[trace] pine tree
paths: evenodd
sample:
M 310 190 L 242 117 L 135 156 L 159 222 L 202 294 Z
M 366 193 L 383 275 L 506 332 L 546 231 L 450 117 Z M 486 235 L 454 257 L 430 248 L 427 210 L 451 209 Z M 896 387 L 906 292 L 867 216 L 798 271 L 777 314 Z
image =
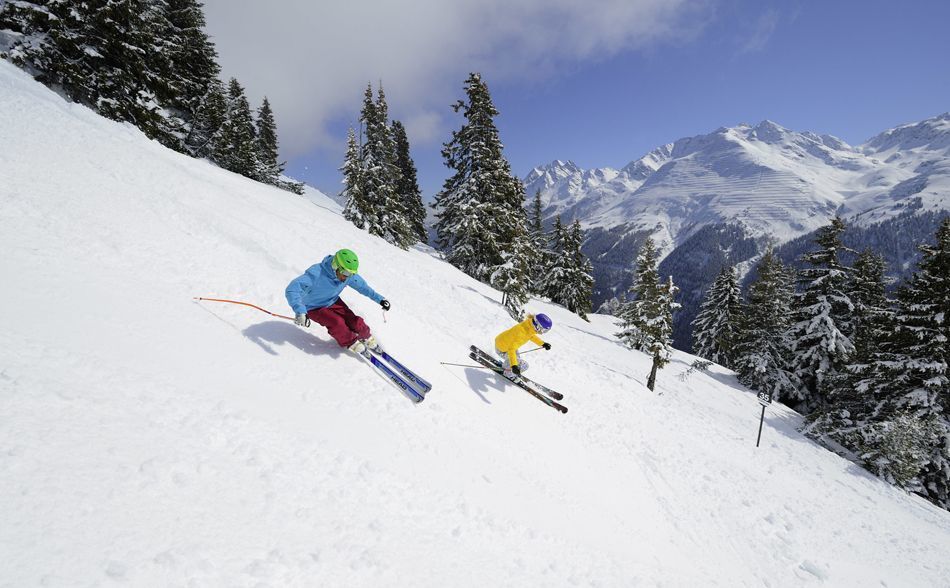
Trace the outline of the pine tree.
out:
M 802 257 L 809 266 L 799 271 L 799 282 L 803 290 L 795 299 L 794 322 L 789 329 L 793 348 L 792 369 L 803 385 L 798 394 L 796 408 L 806 414 L 826 406 L 829 393 L 837 383 L 847 362 L 855 350 L 851 341 L 853 304 L 845 291 L 850 270 L 840 263 L 838 256 L 844 248 L 839 237 L 846 227 L 837 216 L 831 224 L 819 230 L 815 243 L 821 248 Z
M 82 15 L 81 46 L 75 47 L 76 38 L 65 38 L 64 55 L 71 53 L 79 58 L 62 61 L 62 69 L 53 71 L 61 80 L 65 90 L 76 100 L 94 106 L 100 114 L 114 120 L 131 122 L 151 138 L 155 138 L 172 147 L 179 147 L 176 137 L 165 135 L 160 109 L 163 94 L 167 95 L 164 76 L 169 72 L 167 57 L 163 52 L 162 33 L 167 30 L 165 0 L 99 0 L 79 3 L 73 8 Z
M 887 402 L 895 413 L 907 413 L 933 427 L 933 437 L 924 447 L 926 462 L 918 476 L 920 488 L 916 490 L 941 507 L 950 509 L 950 417 L 950 369 L 950 271 L 950 216 L 941 223 L 937 232 L 935 245 L 921 245 L 922 257 L 918 264 L 918 270 L 898 292 L 898 301 L 896 339 L 905 356 L 893 366 L 897 376 L 891 383 L 893 393 Z
M 346 202 L 343 212 L 344 217 L 360 229 L 367 230 L 376 217 L 376 211 L 367 198 L 367 194 L 363 179 L 363 168 L 360 147 L 357 141 L 355 132 L 351 127 L 348 132 L 347 147 L 344 163 L 340 170 L 343 175 L 344 190 L 340 193 Z
M 228 102 L 223 85 L 220 80 L 214 79 L 196 110 L 189 134 L 185 140 L 186 151 L 194 157 L 210 159 L 221 165 L 216 158 L 218 154 L 227 152 L 222 143 L 222 133 L 228 118 Z
M 554 266 L 555 262 L 554 256 L 549 247 L 548 240 L 544 232 L 542 218 L 542 206 L 540 189 L 535 194 L 532 204 L 528 230 L 536 254 L 534 266 L 532 270 L 530 288 L 531 292 L 540 296 L 545 295 L 544 281 L 548 273 L 548 268 Z
M 520 322 L 523 318 L 523 309 L 530 296 L 529 288 L 531 268 L 535 255 L 533 244 L 526 230 L 522 229 L 514 238 L 510 247 L 502 252 L 502 264 L 496 265 L 490 278 L 490 284 L 503 293 L 503 304 L 511 317 Z
M 591 309 L 591 297 L 594 281 L 592 274 L 593 270 L 591 262 L 582 252 L 583 234 L 579 221 L 575 220 L 568 231 L 564 232 L 563 250 L 564 272 L 558 274 L 562 281 L 557 288 L 558 294 L 554 301 L 562 305 L 587 321 L 587 314 Z
M 410 146 L 404 126 L 399 120 L 393 120 L 392 129 L 396 151 L 396 164 L 399 171 L 399 179 L 397 186 L 396 193 L 403 202 L 412 234 L 416 241 L 428 243 L 428 235 L 425 225 L 426 213 L 417 179 L 417 171 L 413 160 L 410 155 Z
M 487 86 L 478 73 L 472 73 L 465 82 L 466 101 L 459 101 L 453 107 L 456 112 L 462 111 L 465 121 L 459 130 L 453 132 L 451 141 L 445 143 L 442 152 L 447 167 L 455 171 L 435 198 L 434 207 L 438 210 L 436 227 L 439 245 L 449 262 L 479 280 L 486 280 L 497 267 L 504 264 L 504 252 L 509 251 L 525 221 L 523 184 L 511 174 L 510 165 L 502 154 L 503 147 L 493 118 L 499 114 L 492 102 Z
M 378 112 L 379 106 L 373 95 L 372 84 L 368 84 L 364 97 L 364 102 L 360 121 L 364 130 L 365 142 L 361 148 L 364 186 L 367 194 L 366 200 L 372 204 L 372 212 L 366 215 L 368 223 L 367 230 L 372 234 L 385 237 L 387 232 L 386 219 L 386 210 L 388 203 L 394 198 L 395 178 L 390 164 L 388 146 L 389 140 L 384 117 Z
M 743 305 L 739 314 L 737 341 L 734 368 L 739 374 L 739 381 L 754 390 L 768 394 L 772 399 L 798 398 L 801 381 L 786 368 L 790 365 L 791 343 L 787 332 L 792 315 L 791 305 L 793 300 L 792 273 L 780 260 L 769 246 L 756 268 L 757 278 L 749 286 L 747 303 Z
M 197 0 L 165 0 L 167 8 L 166 17 L 167 29 L 162 36 L 162 50 L 168 59 L 169 69 L 167 84 L 171 91 L 164 101 L 169 107 L 178 111 L 188 131 L 196 114 L 213 84 L 217 83 L 220 68 L 217 62 L 217 52 L 213 43 L 205 32 L 206 22 L 203 12 L 202 3 Z
M 25 68 L 35 74 L 45 70 L 44 63 L 52 49 L 50 45 L 49 35 L 54 27 L 64 25 L 61 19 L 63 12 L 62 7 L 50 6 L 48 1 L 20 0 L 22 1 L 0 3 L 0 39 L 6 39 L 7 51 L 0 53 L 0 57 L 8 59 L 17 66 Z
M 730 265 L 723 268 L 706 294 L 701 305 L 699 313 L 692 323 L 693 329 L 694 354 L 733 369 L 735 364 L 738 327 L 740 315 L 741 294 L 735 267 Z
M 402 175 L 397 163 L 396 144 L 393 131 L 388 122 L 388 109 L 383 88 L 379 87 L 377 96 L 374 100 L 372 85 L 368 84 L 364 94 L 363 106 L 361 110 L 360 121 L 365 133 L 365 143 L 359 146 L 360 171 L 359 176 L 360 188 L 349 192 L 359 198 L 348 203 L 348 218 L 372 234 L 380 236 L 402 248 L 406 248 L 416 241 L 406 204 L 397 192 Z
M 256 140 L 256 133 L 250 107 L 243 88 L 235 78 L 231 78 L 228 88 L 227 101 L 228 108 L 226 120 L 221 130 L 219 141 L 216 141 L 213 159 L 226 169 L 253 179 L 259 179 L 260 164 L 257 157 Z
M 654 390 L 658 370 L 665 366 L 669 362 L 672 352 L 673 312 L 681 306 L 674 300 L 679 288 L 674 285 L 672 276 L 669 276 L 667 282 L 661 285 L 658 293 L 657 304 L 658 314 L 647 324 L 650 335 L 650 352 L 653 356 L 651 371 L 648 378 L 647 386 L 650 391 Z
M 268 184 L 278 185 L 284 167 L 278 160 L 278 140 L 275 120 L 268 99 L 264 97 L 262 104 L 258 111 L 256 130 L 256 153 L 259 164 L 258 176 L 261 181 Z
M 539 281 L 539 293 L 553 301 L 557 301 L 560 297 L 560 288 L 566 282 L 569 269 L 566 266 L 565 243 L 567 238 L 560 215 L 556 215 L 551 233 L 547 236 L 546 245 L 543 249 L 543 256 L 541 262 L 544 269 Z
M 402 174 L 397 162 L 397 148 L 392 128 L 389 124 L 388 107 L 381 83 L 377 91 L 376 106 L 374 110 L 375 118 L 366 128 L 367 143 L 366 151 L 373 159 L 375 164 L 372 170 L 366 170 L 370 190 L 378 189 L 378 198 L 382 205 L 382 215 L 380 219 L 384 238 L 391 243 L 405 249 L 416 242 L 415 233 L 412 227 L 406 201 L 398 192 Z
M 810 423 L 804 431 L 838 450 L 856 456 L 874 452 L 872 439 L 890 430 L 886 424 L 882 429 L 880 424 L 891 415 L 882 414 L 882 400 L 891 377 L 889 365 L 895 357 L 888 340 L 894 328 L 892 307 L 885 294 L 885 276 L 886 266 L 884 258 L 867 249 L 856 259 L 846 291 L 854 306 L 853 321 L 853 335 L 854 351 L 848 363 L 829 389 L 826 407 L 808 416 Z
M 657 270 L 658 255 L 652 238 L 647 238 L 643 244 L 638 255 L 635 281 L 630 290 L 629 294 L 632 298 L 625 303 L 620 314 L 620 324 L 621 330 L 617 335 L 626 346 L 649 354 L 654 358 L 648 382 L 648 388 L 653 390 L 657 371 L 667 363 L 672 352 L 672 313 L 680 305 L 674 301 L 678 288 L 674 285 L 671 277 L 664 283 L 660 282 Z

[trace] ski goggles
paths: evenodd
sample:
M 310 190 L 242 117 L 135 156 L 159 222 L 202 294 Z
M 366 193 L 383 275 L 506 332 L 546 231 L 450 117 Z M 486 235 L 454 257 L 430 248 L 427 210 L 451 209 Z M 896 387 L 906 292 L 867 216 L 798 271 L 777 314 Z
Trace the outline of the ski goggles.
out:
M 338 265 L 335 260 L 331 261 L 331 265 L 336 272 L 345 277 L 351 277 L 356 272 L 352 272 Z

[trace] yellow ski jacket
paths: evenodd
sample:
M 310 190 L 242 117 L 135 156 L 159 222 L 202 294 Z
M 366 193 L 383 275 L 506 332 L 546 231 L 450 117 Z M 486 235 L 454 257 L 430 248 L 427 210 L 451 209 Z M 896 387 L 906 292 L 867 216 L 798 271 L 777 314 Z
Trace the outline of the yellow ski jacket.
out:
M 498 350 L 508 354 L 510 365 L 518 365 L 516 351 L 530 340 L 539 346 L 543 346 L 544 342 L 538 335 L 533 325 L 533 321 L 534 315 L 528 315 L 526 319 L 513 327 L 504 331 L 495 337 L 495 345 Z

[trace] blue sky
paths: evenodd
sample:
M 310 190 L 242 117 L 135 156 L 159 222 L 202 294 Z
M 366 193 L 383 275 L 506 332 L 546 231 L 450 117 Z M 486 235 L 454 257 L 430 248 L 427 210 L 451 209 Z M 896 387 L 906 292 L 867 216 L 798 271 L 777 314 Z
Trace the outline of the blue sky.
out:
M 449 173 L 442 163 L 440 148 L 460 122 L 449 105 L 462 94 L 462 84 L 469 71 L 482 71 L 501 115 L 496 119 L 514 172 L 523 177 L 532 167 L 558 159 L 573 159 L 580 167 L 622 166 L 659 145 L 726 126 L 771 119 L 791 129 L 833 134 L 855 145 L 886 128 L 950 111 L 950 2 L 687 0 L 636 0 L 481 2 L 427 0 L 412 4 L 418 12 L 382 14 L 366 28 L 353 25 L 358 17 L 350 13 L 307 12 L 313 3 L 301 0 L 279 0 L 285 11 L 272 26 L 274 34 L 287 34 L 280 66 L 247 40 L 250 34 L 268 30 L 265 14 L 251 14 L 255 2 L 208 0 L 209 29 L 219 47 L 225 75 L 235 75 L 247 85 L 251 99 L 267 94 L 274 105 L 289 173 L 325 191 L 337 192 L 346 128 L 355 122 L 366 82 L 382 80 L 393 116 L 406 122 L 424 195 L 431 199 Z M 362 30 L 378 33 L 379 46 L 349 50 Z M 290 22 L 319 31 L 311 36 L 285 30 Z

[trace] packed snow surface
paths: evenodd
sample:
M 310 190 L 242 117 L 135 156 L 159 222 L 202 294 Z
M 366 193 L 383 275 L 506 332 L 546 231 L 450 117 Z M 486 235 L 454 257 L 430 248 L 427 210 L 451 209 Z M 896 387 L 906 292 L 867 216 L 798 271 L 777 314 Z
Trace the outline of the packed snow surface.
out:
M 527 586 L 946 586 L 950 573 L 950 514 L 887 485 L 797 434 L 800 416 L 778 405 L 767 408 L 762 447 L 754 447 L 760 405 L 725 369 L 679 378 L 693 358 L 680 352 L 660 374 L 657 394 L 643 387 L 650 360 L 617 344 L 611 319 L 595 315 L 589 324 L 556 306 L 533 300 L 529 309 L 553 316 L 552 351 L 528 355 L 531 376 L 563 392 L 570 412 L 563 416 L 481 369 L 440 365 L 440 361 L 466 364 L 469 343 L 490 347 L 494 334 L 510 324 L 495 291 L 466 277 L 425 249 L 401 251 L 356 229 L 339 216 L 337 206 L 318 193 L 302 199 L 164 149 L 132 128 L 101 119 L 85 108 L 64 101 L 6 63 L 0 63 L 0 485 L 0 586 Z M 306 329 L 246 307 L 193 300 L 196 295 L 246 300 L 285 315 L 284 285 L 325 254 L 343 246 L 357 250 L 365 279 L 393 303 L 389 314 L 351 290 L 343 295 L 395 355 L 434 382 L 424 403 L 414 405 L 363 363 L 339 349 L 319 326 Z

